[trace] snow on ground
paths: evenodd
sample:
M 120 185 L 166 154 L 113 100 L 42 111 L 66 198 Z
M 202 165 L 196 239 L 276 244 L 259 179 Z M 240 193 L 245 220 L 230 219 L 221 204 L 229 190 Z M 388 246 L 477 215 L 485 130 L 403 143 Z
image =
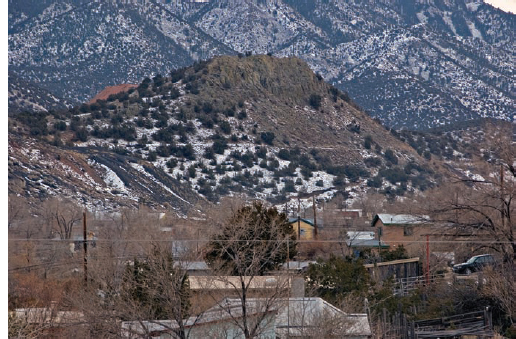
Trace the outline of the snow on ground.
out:
M 105 173 L 103 179 L 105 183 L 106 183 L 108 187 L 114 188 L 121 192 L 125 193 L 129 193 L 125 185 L 122 180 L 118 177 L 114 171 L 113 171 L 108 167 L 102 164 L 98 164 L 98 166 L 102 167 L 105 171 Z
M 467 24 L 470 31 L 473 37 L 476 38 L 483 40 L 483 37 L 481 33 L 476 27 L 474 23 L 475 22 L 468 21 Z
M 419 21 L 422 23 L 426 24 L 428 20 L 428 19 L 423 12 L 418 12 L 416 15 Z
M 191 203 L 181 197 L 174 192 L 169 188 L 159 181 L 153 176 L 144 169 L 141 165 L 134 163 L 130 163 L 130 165 L 141 173 L 145 175 L 153 181 L 159 185 L 168 192 L 179 199 L 189 204 L 191 204 Z
M 470 179 L 478 181 L 485 181 L 485 178 L 479 174 L 475 174 L 473 173 L 469 170 L 464 170 L 466 171 L 462 171 L 464 172 L 462 173 Z
M 474 12 L 477 11 L 478 7 L 483 3 L 479 2 L 470 2 L 472 3 L 467 3 L 466 5 L 469 10 Z
M 188 135 L 188 141 L 179 142 L 179 136 L 175 134 L 175 144 L 179 146 L 192 145 L 195 155 L 195 160 L 180 159 L 174 156 L 164 157 L 158 156 L 153 165 L 167 170 L 167 162 L 172 159 L 177 160 L 177 165 L 167 171 L 168 175 L 197 190 L 201 187 L 200 180 L 214 181 L 215 185 L 214 189 L 220 185 L 227 185 L 226 178 L 234 178 L 247 172 L 256 178 L 260 185 L 261 192 L 254 192 L 254 188 L 249 188 L 252 194 L 256 194 L 257 198 L 267 199 L 277 195 L 285 194 L 289 200 L 297 202 L 297 197 L 300 192 L 309 194 L 316 191 L 329 190 L 316 195 L 317 200 L 329 200 L 339 191 L 332 188 L 335 176 L 322 171 L 313 171 L 310 178 L 304 178 L 299 167 L 295 168 L 295 176 L 278 180 L 274 176 L 274 172 L 260 166 L 261 158 L 249 168 L 231 156 L 232 152 L 238 152 L 243 155 L 249 151 L 255 155 L 258 145 L 251 140 L 243 140 L 243 136 L 252 128 L 253 122 L 249 121 L 243 122 L 232 117 L 227 120 L 231 123 L 233 133 L 238 137 L 238 142 L 228 141 L 228 147 L 223 154 L 214 154 L 215 160 L 204 159 L 203 156 L 207 148 L 213 145 L 213 137 L 217 132 L 217 128 L 205 128 L 198 119 L 192 120 L 196 132 Z M 92 138 L 86 142 L 78 144 L 79 146 L 96 145 L 124 148 L 128 151 L 145 159 L 150 151 L 154 151 L 162 144 L 153 140 L 152 135 L 160 129 L 155 127 L 156 121 L 150 113 L 146 118 L 152 122 L 152 128 L 135 127 L 137 138 L 141 139 L 143 135 L 147 136 L 148 144 L 139 146 L 137 141 L 128 142 L 120 139 L 115 146 L 107 140 Z M 125 195 L 130 195 L 129 191 L 120 178 L 112 170 L 105 166 L 99 165 L 104 169 L 105 175 L 103 179 L 109 187 L 112 194 L 115 189 Z M 356 183 L 351 183 L 347 180 L 345 189 L 349 196 L 350 202 L 367 189 L 367 179 L 363 179 Z M 130 162 L 131 166 L 159 185 L 172 195 L 183 201 L 189 203 L 145 170 L 143 166 Z M 267 159 L 274 157 L 279 163 L 278 169 L 286 168 L 291 162 L 277 157 L 280 147 L 267 147 Z M 184 99 L 180 97 L 167 103 L 169 116 L 168 125 L 183 123 L 171 115 L 173 110 L 177 111 L 174 103 Z M 284 192 L 286 181 L 294 181 L 296 192 Z M 361 150 L 362 157 L 376 156 L 374 152 L 367 150 Z M 312 205 L 312 198 L 301 200 L 305 209 Z M 218 164 L 226 167 L 225 172 L 221 174 L 214 172 Z M 243 168 L 236 172 L 232 167 L 235 162 Z M 244 105 L 247 110 L 252 109 L 252 104 L 246 101 Z M 310 107 L 298 107 L 299 110 L 312 111 Z M 244 131 L 239 131 L 237 125 L 244 124 Z M 190 177 L 192 165 L 195 170 L 194 178 Z M 144 98 L 144 101 L 151 101 L 159 96 L 152 98 Z M 158 109 L 151 107 L 148 112 Z M 105 189 L 96 185 L 98 190 Z M 266 188 L 267 184 L 274 186 Z M 133 123 L 139 118 L 135 117 Z M 237 184 L 231 180 L 231 184 Z M 136 196 L 131 198 L 137 200 Z
M 444 12 L 443 21 L 444 19 L 444 21 L 452 31 L 454 35 L 457 35 L 457 29 L 456 31 L 454 24 L 453 26 L 453 22 L 451 18 L 451 12 Z

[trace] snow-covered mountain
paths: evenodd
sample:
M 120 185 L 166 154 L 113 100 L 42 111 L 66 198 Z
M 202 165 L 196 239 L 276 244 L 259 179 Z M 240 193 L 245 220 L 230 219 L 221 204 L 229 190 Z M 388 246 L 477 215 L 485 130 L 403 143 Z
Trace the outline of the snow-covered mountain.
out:
M 309 1 L 287 0 L 223 0 L 195 3 L 188 1 L 94 1 L 9 1 L 9 66 L 19 77 L 34 82 L 61 97 L 85 102 L 107 85 L 138 83 L 149 74 L 166 74 L 171 70 L 214 55 L 252 52 L 262 54 L 271 53 L 277 56 L 297 56 L 307 61 L 312 69 L 342 90 L 347 91 L 354 100 L 374 117 L 395 128 L 421 129 L 482 117 L 510 119 L 516 108 L 515 53 L 516 15 L 504 12 L 480 1 L 462 0 L 427 0 L 409 1 L 393 0 L 363 1 L 341 0 Z

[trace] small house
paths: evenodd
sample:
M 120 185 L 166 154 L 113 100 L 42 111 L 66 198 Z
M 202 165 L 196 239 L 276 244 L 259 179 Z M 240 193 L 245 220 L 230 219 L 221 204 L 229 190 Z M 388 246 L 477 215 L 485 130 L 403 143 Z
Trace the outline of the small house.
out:
M 297 239 L 302 240 L 314 240 L 316 231 L 315 230 L 315 226 L 314 221 L 310 219 L 299 218 L 290 218 L 289 221 L 297 235 Z
M 423 238 L 424 235 L 430 232 L 430 218 L 425 215 L 420 216 L 403 214 L 376 214 L 373 219 L 371 225 L 375 230 L 376 238 L 381 241 L 384 242 L 392 248 L 402 245 L 406 248 L 409 253 L 417 254 L 417 252 L 422 248 Z
M 258 309 L 271 306 L 278 310 L 275 319 L 276 338 L 314 338 L 318 337 L 331 338 L 371 338 L 371 331 L 367 314 L 348 314 L 339 309 L 320 298 L 314 297 L 302 297 L 298 298 L 279 298 L 273 301 L 260 298 L 250 298 L 246 300 L 247 305 L 253 309 Z M 226 298 L 224 303 L 233 307 L 241 307 L 242 299 L 234 299 Z
M 313 338 L 317 337 L 332 338 L 351 338 L 362 339 L 371 338 L 371 331 L 367 314 L 348 314 L 319 298 L 246 298 L 246 314 L 243 313 L 242 302 L 241 298 L 225 298 L 198 316 L 191 317 L 184 322 L 184 335 L 189 338 L 244 338 L 242 325 L 244 318 L 249 327 L 257 329 L 256 338 L 266 339 L 281 338 Z M 151 338 L 174 338 L 179 328 L 178 323 L 174 320 L 151 320 L 147 321 L 127 321 L 122 323 L 122 336 L 126 338 L 138 338 L 143 336 Z
M 358 257 L 362 251 L 366 250 L 370 250 L 378 253 L 382 249 L 389 249 L 390 246 L 384 242 L 380 240 L 375 238 L 375 231 L 347 231 L 346 234 L 346 243 L 349 248 L 353 251 L 354 256 Z
M 184 334 L 186 338 L 196 339 L 213 338 L 244 339 L 245 336 L 239 324 L 244 316 L 242 308 L 235 305 L 227 308 L 217 305 L 198 316 L 194 316 L 189 318 L 184 321 Z M 122 323 L 122 338 L 150 338 L 169 339 L 178 338 L 177 334 L 180 329 L 178 322 L 174 320 L 149 320 L 145 321 L 126 321 Z M 247 321 L 254 325 L 258 326 L 258 334 L 255 338 L 262 339 L 275 339 L 275 317 L 277 310 L 272 308 L 265 310 L 249 308 L 245 316 Z

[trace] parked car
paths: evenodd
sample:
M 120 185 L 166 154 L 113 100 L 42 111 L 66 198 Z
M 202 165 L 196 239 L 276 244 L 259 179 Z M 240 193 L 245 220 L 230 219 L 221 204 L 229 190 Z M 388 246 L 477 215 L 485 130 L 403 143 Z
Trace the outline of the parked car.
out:
M 490 254 L 484 254 L 482 255 L 478 255 L 472 257 L 464 263 L 458 264 L 453 266 L 453 272 L 459 274 L 464 274 L 468 275 L 474 272 L 482 271 L 484 267 L 489 266 L 494 266 L 496 262 L 495 258 Z

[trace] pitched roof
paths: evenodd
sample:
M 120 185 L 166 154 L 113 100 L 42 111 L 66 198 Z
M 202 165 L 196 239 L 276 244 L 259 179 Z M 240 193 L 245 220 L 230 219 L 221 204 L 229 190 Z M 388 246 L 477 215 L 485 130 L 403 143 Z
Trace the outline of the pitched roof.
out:
M 277 313 L 275 321 L 276 334 L 285 338 L 287 334 L 295 336 L 306 334 L 324 324 L 330 324 L 341 337 L 369 337 L 371 333 L 367 314 L 348 314 L 337 308 L 320 298 L 280 298 L 276 299 L 258 298 L 246 298 L 247 311 L 250 316 L 268 313 L 272 314 Z M 198 317 L 192 317 L 185 321 L 185 327 L 189 328 L 208 323 L 230 321 L 243 316 L 240 298 L 225 298 L 216 305 L 209 309 Z M 127 336 L 137 333 L 145 333 L 145 329 L 149 332 L 169 332 L 179 326 L 175 320 L 156 320 L 154 321 L 130 321 L 122 323 L 122 331 Z
M 244 317 L 242 307 L 238 307 L 237 305 L 229 305 L 229 308 L 225 306 L 224 299 L 222 302 L 197 316 L 193 316 L 184 320 L 184 325 L 185 329 L 194 328 L 192 327 L 213 323 L 228 322 L 233 323 L 235 319 Z M 121 323 L 123 336 L 130 337 L 140 337 L 136 334 L 157 333 L 169 333 L 179 328 L 179 323 L 175 320 L 149 320 L 141 321 L 125 321 Z M 269 313 L 271 314 L 277 312 L 276 308 L 272 307 L 268 309 L 264 309 L 249 307 L 247 310 L 247 316 L 256 316 Z
M 274 307 L 278 312 L 276 319 L 276 332 L 280 337 L 295 336 L 300 336 L 308 333 L 312 330 L 326 324 L 331 324 L 340 335 L 339 337 L 348 336 L 371 336 L 371 331 L 368 320 L 367 314 L 348 314 L 339 309 L 320 298 L 316 297 L 302 297 L 300 298 L 279 298 L 274 301 Z M 264 298 L 249 298 L 245 300 L 252 309 L 263 307 L 266 305 L 270 307 L 271 300 Z M 227 298 L 222 302 L 227 306 L 241 306 L 241 299 L 235 298 Z
M 373 219 L 371 226 L 374 226 L 379 219 L 384 225 L 415 225 L 428 223 L 430 220 L 429 216 L 425 215 L 419 215 L 397 214 L 376 214 Z
M 300 222 L 301 221 L 312 226 L 314 226 L 314 221 L 311 219 L 300 218 Z M 298 218 L 289 218 L 289 223 L 294 223 L 298 221 Z
M 383 242 L 381 242 L 377 239 L 356 239 L 354 240 L 347 240 L 346 242 L 349 247 L 354 248 L 380 248 L 378 247 L 384 248 L 388 248 L 391 246 Z

